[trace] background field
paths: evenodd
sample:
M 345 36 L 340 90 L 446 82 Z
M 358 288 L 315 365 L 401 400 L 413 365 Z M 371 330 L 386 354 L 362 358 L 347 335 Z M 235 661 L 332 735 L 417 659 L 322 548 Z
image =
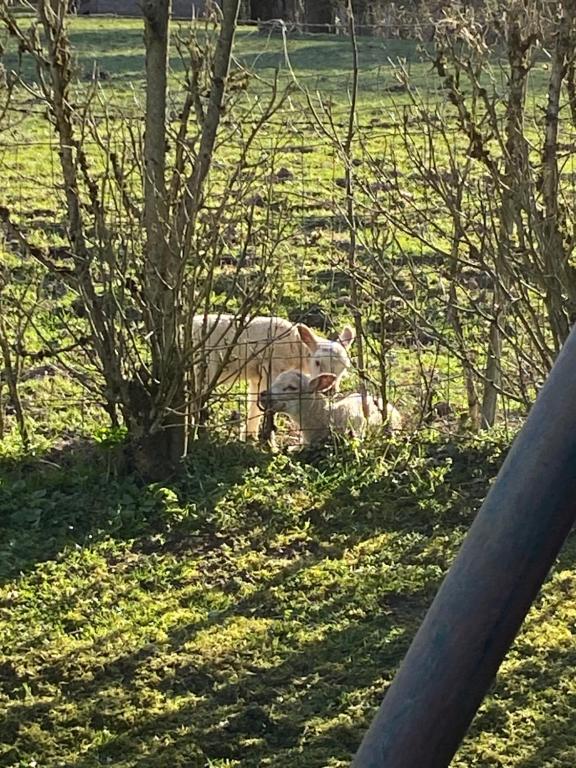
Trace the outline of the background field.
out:
M 123 472 L 119 434 L 108 428 L 99 402 L 55 364 L 31 364 L 24 373 L 20 391 L 32 426 L 32 450 L 23 452 L 10 408 L 6 407 L 0 451 L 0 762 L 5 768 L 119 766 L 336 768 L 347 765 L 501 462 L 525 408 L 511 405 L 498 428 L 480 436 L 467 435 L 459 417 L 465 395 L 455 360 L 407 322 L 387 329 L 392 350 L 387 358 L 390 393 L 417 431 L 393 441 L 344 442 L 335 452 L 275 453 L 231 440 L 233 428 L 197 443 L 181 480 L 152 485 Z M 270 194 L 290 224 L 280 247 L 282 270 L 268 308 L 294 318 L 316 316 L 328 332 L 350 320 L 346 258 L 347 233 L 341 222 L 343 163 L 313 120 L 298 87 L 258 140 L 253 160 L 267 167 L 253 194 Z M 456 767 L 569 768 L 576 763 L 573 735 L 576 548 L 571 537 L 454 763 Z M 394 189 L 381 191 L 390 206 L 409 206 L 427 193 L 405 168 L 399 115 L 408 114 L 415 142 L 422 141 L 417 118 L 393 66 L 400 56 L 411 82 L 431 108 L 446 109 L 445 96 L 417 44 L 360 37 L 359 170 L 371 184 L 375 158 L 400 172 L 404 204 Z M 56 147 L 35 94 L 21 92 L 0 133 L 3 180 L 0 203 L 11 208 L 39 244 L 56 247 L 65 243 L 61 188 L 57 185 Z M 344 131 L 351 78 L 349 43 L 326 35 L 283 39 L 240 28 L 235 54 L 260 76 L 240 99 L 255 110 L 278 66 L 281 80 L 306 86 L 314 103 L 328 103 L 336 126 Z M 139 124 L 143 94 L 142 32 L 138 21 L 79 19 L 74 22 L 79 94 L 97 61 L 102 111 L 117 107 Z M 377 255 L 411 289 L 405 254 L 410 254 L 428 291 L 438 281 L 436 297 L 422 308 L 433 324 L 442 324 L 442 286 L 437 274 L 438 254 L 400 235 L 383 243 Z M 59 338 L 73 311 L 74 296 L 43 277 L 37 295 L 41 327 L 26 336 L 31 351 Z M 450 405 L 447 419 L 421 424 L 422 380 L 434 382 L 434 399 Z M 367 198 L 364 207 L 366 251 L 379 224 Z M 172 75 L 175 110 L 179 105 L 179 69 L 175 58 Z M 230 144 L 219 149 L 217 161 L 223 164 L 239 150 Z M 377 321 L 378 302 L 366 300 L 366 321 Z M 19 266 L 6 248 L 1 264 L 14 272 Z M 537 70 L 532 83 L 534 104 L 543 96 Z M 215 303 L 227 294 L 225 269 Z M 441 221 L 444 213 L 431 205 L 431 222 Z M 31 267 L 23 266 L 21 285 L 27 286 Z M 227 405 L 242 408 L 241 391 Z
M 415 151 L 427 163 L 429 153 L 421 109 L 446 117 L 448 134 L 435 150 L 435 176 L 449 178 L 459 149 L 464 153 L 466 142 L 454 125 L 442 83 L 434 74 L 426 47 L 413 42 L 359 37 L 360 81 L 353 152 L 357 191 L 357 273 L 373 277 L 362 299 L 368 373 L 377 389 L 382 367 L 374 350 L 384 338 L 388 351 L 383 359 L 389 398 L 403 409 L 413 423 L 418 425 L 437 401 L 451 418 L 443 427 L 458 431 L 466 407 L 459 356 L 449 349 L 453 333 L 447 320 L 448 268 L 443 266 L 451 246 L 452 225 L 444 202 L 427 187 L 408 152 Z M 289 98 L 258 135 L 248 157 L 254 169 L 250 199 L 263 240 L 277 240 L 273 279 L 259 309 L 304 321 L 333 336 L 351 317 L 351 273 L 348 262 L 350 236 L 346 222 L 345 165 L 339 145 L 346 131 L 352 78 L 350 42 L 321 34 L 289 38 L 259 34 L 254 27 L 239 28 L 236 59 L 256 74 L 244 93 L 241 76 L 236 110 L 242 115 L 237 134 L 218 147 L 211 193 L 216 201 L 224 183 L 218 173 L 239 157 L 250 120 L 260 113 L 277 74 L 278 88 L 291 87 Z M 65 247 L 64 193 L 58 170 L 57 145 L 43 106 L 34 91 L 34 70 L 25 57 L 21 69 L 32 89 L 19 92 L 0 127 L 0 154 L 5 182 L 3 202 L 37 245 L 57 250 Z M 126 122 L 140 139 L 144 96 L 142 33 L 137 20 L 81 19 L 72 24 L 78 103 L 83 104 L 94 72 L 99 86 L 91 104 L 106 141 L 121 155 L 133 137 L 127 134 Z M 27 345 L 29 351 L 65 344 L 71 324 L 77 327 L 75 296 L 58 276 L 38 272 L 37 265 L 18 264 L 12 271 L 14 304 L 35 302 L 35 312 L 43 316 L 40 333 L 29 327 Z M 230 217 L 224 256 L 235 266 L 239 258 L 247 258 L 239 277 L 235 267 L 221 270 L 215 284 L 212 308 L 231 310 L 258 273 L 261 244 L 257 243 L 241 256 L 235 211 Z M 466 271 L 464 303 L 470 301 L 465 333 L 474 363 L 481 370 L 491 302 L 490 279 L 477 267 Z M 507 350 L 505 389 L 516 391 L 517 400 L 502 398 L 500 417 L 514 429 L 543 378 L 540 366 L 518 365 L 514 350 Z M 30 413 L 41 421 L 47 396 L 55 409 L 69 410 L 72 398 L 78 403 L 74 428 L 85 421 L 94 402 L 67 379 L 27 402 Z M 545 94 L 538 64 L 531 75 L 533 112 L 526 121 L 536 135 L 541 127 L 541 104 Z M 172 61 L 172 116 L 176 116 L 182 104 L 182 66 L 175 51 Z M 83 142 L 95 173 L 104 163 L 98 145 L 89 137 Z M 567 194 L 573 190 L 572 160 L 562 162 Z M 227 407 L 243 411 L 241 390 L 225 398 Z M 506 79 L 494 55 L 494 88 Z M 525 333 L 511 317 L 507 328 L 514 337 Z M 5 58 L 7 69 L 18 64 L 9 47 Z M 530 300 L 541 315 L 541 295 L 535 291 Z M 472 206 L 478 192 L 472 185 L 465 193 Z M 41 290 L 28 291 L 31 273 Z M 37 438 L 51 429 L 44 423 Z M 44 387 L 30 382 L 24 390 Z M 14 257 L 4 255 L 13 268 Z M 135 311 L 135 331 L 140 327 Z M 328 126 L 334 137 L 324 135 Z

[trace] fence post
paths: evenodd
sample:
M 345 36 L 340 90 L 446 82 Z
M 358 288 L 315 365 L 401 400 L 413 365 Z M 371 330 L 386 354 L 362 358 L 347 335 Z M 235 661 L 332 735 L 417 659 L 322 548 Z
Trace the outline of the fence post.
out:
M 353 761 L 353 768 L 442 768 L 448 766 L 549 570 L 576 517 L 576 330 L 572 330 L 520 433 L 515 440 L 493 486 L 485 500 L 404 659 Z

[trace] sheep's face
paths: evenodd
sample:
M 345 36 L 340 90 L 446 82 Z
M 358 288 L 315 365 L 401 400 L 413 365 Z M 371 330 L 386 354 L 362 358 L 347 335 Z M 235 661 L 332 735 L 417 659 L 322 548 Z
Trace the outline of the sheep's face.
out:
M 324 373 L 334 374 L 334 381 L 333 388 L 336 389 L 340 379 L 351 364 L 347 349 L 354 340 L 354 332 L 350 326 L 345 327 L 336 341 L 325 339 L 316 335 L 306 325 L 298 325 L 298 331 L 301 339 L 311 353 L 308 362 L 311 376 L 316 377 Z
M 312 398 L 321 392 L 326 391 L 333 387 L 337 377 L 332 373 L 323 373 L 315 378 L 294 369 L 279 374 L 268 389 L 259 393 L 259 403 L 261 408 L 276 413 L 285 413 L 294 418 L 298 417 L 304 400 Z

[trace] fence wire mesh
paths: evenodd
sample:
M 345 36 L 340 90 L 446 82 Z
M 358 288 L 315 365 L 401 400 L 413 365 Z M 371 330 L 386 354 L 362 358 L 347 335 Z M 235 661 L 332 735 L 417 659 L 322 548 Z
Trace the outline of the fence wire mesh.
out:
M 547 69 L 537 57 L 530 71 L 522 118 L 525 164 L 516 177 L 516 220 L 507 231 L 501 214 L 509 199 L 511 173 L 506 172 L 507 64 L 499 50 L 487 58 L 480 85 L 462 67 L 457 94 L 433 67 L 433 46 L 428 25 L 364 25 L 358 38 L 359 72 L 353 73 L 351 41 L 345 34 L 318 35 L 292 26 L 256 23 L 240 25 L 231 82 L 232 98 L 221 127 L 209 185 L 193 239 L 194 264 L 215 257 L 209 290 L 190 303 L 190 316 L 242 314 L 243 302 L 257 282 L 260 286 L 250 314 L 278 316 L 336 341 L 347 324 L 360 334 L 350 349 L 352 364 L 340 387 L 343 393 L 366 392 L 370 402 L 393 403 L 409 428 L 467 429 L 478 416 L 487 380 L 488 338 L 497 329 L 501 344 L 497 396 L 503 421 L 514 421 L 525 413 L 556 352 L 547 292 L 541 179 L 546 135 Z M 89 429 L 102 420 L 101 371 L 80 341 L 91 334 L 80 299 L 65 276 L 71 259 L 65 188 L 60 171 L 60 145 L 31 71 L 25 71 L 1 115 L 0 154 L 4 184 L 0 197 L 3 210 L 45 258 L 44 264 L 6 228 L 2 256 L 1 309 L 25 409 L 39 429 Z M 91 52 L 84 46 L 96 20 L 78 18 L 72 35 L 78 51 L 73 107 L 82 151 L 93 179 L 109 203 L 105 222 L 117 250 L 113 269 L 105 260 L 97 231 L 91 232 L 96 271 L 100 270 L 98 298 L 123 327 L 120 343 L 139 351 L 143 310 L 126 284 L 145 263 L 145 245 L 141 234 L 143 113 L 144 107 L 142 60 L 137 22 L 107 21 Z M 236 437 L 260 391 L 272 389 L 271 366 L 262 365 L 257 388 L 248 389 L 233 376 L 212 391 L 210 423 Z M 565 92 L 559 117 L 558 162 L 558 202 L 569 221 L 575 202 L 573 155 L 575 129 Z M 174 154 L 188 71 L 175 54 L 171 62 L 170 111 L 167 138 Z M 14 406 L 7 386 L 6 364 L 0 390 L 3 433 L 13 428 Z M 204 341 L 196 367 L 210 354 L 226 355 L 230 347 Z M 263 352 L 248 353 L 236 339 L 232 358 L 248 361 Z M 486 156 L 475 153 L 469 126 L 478 130 Z M 185 144 L 191 160 L 198 149 L 194 129 Z M 279 104 L 252 132 L 273 97 Z M 124 186 L 119 191 L 113 163 L 119 162 Z M 359 342 L 365 359 L 360 370 L 355 363 Z M 122 195 L 130 195 L 134 209 L 131 214 Z M 359 92 L 352 108 L 355 73 Z M 470 110 L 465 120 L 460 106 Z

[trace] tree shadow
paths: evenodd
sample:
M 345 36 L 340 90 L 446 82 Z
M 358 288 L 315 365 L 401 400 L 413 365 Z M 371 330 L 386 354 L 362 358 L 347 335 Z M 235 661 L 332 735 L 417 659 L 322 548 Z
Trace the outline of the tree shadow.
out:
M 101 20 L 95 29 L 93 20 L 79 17 L 70 25 L 70 35 L 75 57 L 76 74 L 82 79 L 90 77 L 95 63 L 99 67 L 101 84 L 106 88 L 108 84 L 131 79 L 139 82 L 143 79 L 144 65 L 143 20 L 133 19 L 129 25 Z M 351 71 L 351 51 L 349 38 L 320 34 L 312 36 L 288 35 L 287 43 L 294 70 L 304 76 L 314 75 L 347 78 Z M 259 72 L 285 67 L 285 51 L 283 38 L 257 34 L 253 27 L 240 27 L 236 35 L 236 55 L 244 65 Z M 397 59 L 409 64 L 419 64 L 423 59 L 422 44 L 410 40 L 386 39 L 379 37 L 359 36 L 357 42 L 362 69 L 370 71 L 383 65 L 391 70 L 390 62 Z M 26 56 L 21 63 L 23 76 L 31 81 L 36 75 L 32 62 Z M 183 72 L 182 63 L 174 48 L 170 60 L 171 72 Z M 8 49 L 5 62 L 8 68 L 17 68 L 19 64 L 17 54 Z
M 456 522 L 465 527 L 483 490 L 476 484 L 462 490 L 462 476 L 482 460 L 479 450 L 461 445 L 441 479 L 440 508 L 457 490 L 460 507 L 452 516 L 430 507 L 431 518 L 415 502 L 427 482 L 401 497 L 417 474 L 435 473 L 446 461 L 446 446 L 419 457 L 416 471 L 402 455 L 374 482 L 370 474 L 378 454 L 359 458 L 353 451 L 316 459 L 317 472 L 308 469 L 304 456 L 286 461 L 245 445 L 209 443 L 193 457 L 182 480 L 169 489 L 212 511 L 232 486 L 263 496 L 255 507 L 252 498 L 240 504 L 230 535 L 207 524 L 194 531 L 177 524 L 171 534 L 156 538 L 157 511 L 114 532 L 115 537 L 134 538 L 129 552 L 144 553 L 157 569 L 165 553 L 179 564 L 166 585 L 152 580 L 147 588 L 154 602 L 168 601 L 172 614 L 183 617 L 149 642 L 123 628 L 110 635 L 48 651 L 22 648 L 0 665 L 0 686 L 10 702 L 5 721 L 7 755 L 13 762 L 26 756 L 49 761 L 53 755 L 69 753 L 65 764 L 85 768 L 106 764 L 147 768 L 169 764 L 175 768 L 228 760 L 243 766 L 278 765 L 324 767 L 329 759 L 348 760 L 436 591 L 451 554 L 448 547 L 444 563 L 439 555 Z M 317 505 L 305 508 L 295 520 L 276 512 L 269 461 L 279 462 L 271 470 L 294 473 L 284 492 L 294 494 L 303 483 L 323 483 L 331 489 Z M 84 481 L 84 515 L 93 518 L 96 490 L 108 492 L 105 508 L 109 514 L 130 485 L 111 477 L 99 487 Z M 97 585 L 92 581 L 74 600 L 84 602 Z M 257 554 L 267 567 L 250 569 L 248 562 Z M 307 531 L 305 536 L 285 537 L 283 529 Z M 156 489 L 138 487 L 141 502 Z M 263 473 L 257 485 L 245 473 Z M 65 744 L 49 741 L 55 731 Z M 300 461 L 306 478 L 297 470 Z M 73 623 L 63 630 L 75 632 Z
M 66 764 L 87 768 L 100 764 L 133 765 L 149 768 L 170 763 L 176 766 L 205 766 L 207 760 L 237 760 L 245 766 L 258 766 L 266 756 L 291 757 L 306 749 L 308 766 L 324 766 L 327 755 L 348 756 L 359 740 L 363 722 L 334 723 L 316 733 L 310 730 L 311 721 L 326 718 L 329 722 L 347 711 L 347 699 L 370 689 L 365 707 L 375 706 L 403 654 L 435 585 L 406 595 L 382 596 L 382 613 L 349 620 L 345 627 L 329 629 L 322 638 L 303 642 L 268 662 L 248 663 L 243 670 L 235 670 L 233 659 L 224 655 L 207 664 L 185 649 L 201 628 L 179 628 L 164 647 L 147 646 L 115 660 L 111 665 L 100 665 L 95 654 L 92 670 L 84 668 L 82 681 L 56 667 L 45 668 L 41 680 L 28 680 L 32 688 L 53 684 L 60 689 L 60 701 L 13 705 L 4 728 L 18 751 L 28 748 L 26 735 L 19 734 L 18 724 L 34 722 L 47 728 L 51 709 L 75 710 L 77 727 L 83 718 L 90 727 L 111 734 L 104 744 L 88 748 L 79 759 Z M 142 695 L 175 702 L 160 715 L 143 714 L 131 720 L 129 714 L 139 705 Z M 326 604 L 316 619 L 319 625 L 339 611 L 335 605 Z M 274 588 L 259 596 L 270 611 Z M 248 603 L 240 608 L 238 615 L 250 610 Z M 219 619 L 223 632 L 229 617 Z
M 406 445 L 382 442 L 379 449 L 387 458 L 388 469 L 374 480 L 363 479 L 364 471 L 360 462 L 358 477 L 354 478 L 345 472 L 342 482 L 334 484 L 330 497 L 324 506 L 313 510 L 310 519 L 320 532 L 328 525 L 332 530 L 361 531 L 367 526 L 373 530 L 416 530 L 428 535 L 441 526 L 450 531 L 459 526 L 463 531 L 468 528 L 487 494 L 491 484 L 506 456 L 508 445 L 502 442 L 461 439 L 450 441 L 419 441 L 406 451 Z M 333 460 L 330 448 L 304 450 L 293 459 L 305 465 L 311 463 L 323 472 Z M 354 451 L 345 441 L 338 448 L 340 461 L 346 466 L 352 466 L 358 460 Z M 337 511 L 342 508 L 350 509 L 353 513 L 345 517 Z
M 505 745 L 504 754 L 515 755 L 514 768 L 543 768 L 547 766 L 568 767 L 574 764 L 573 716 L 576 699 L 572 683 L 572 672 L 576 659 L 576 652 L 571 647 L 531 649 L 527 651 L 520 647 L 513 651 L 516 657 L 511 668 L 500 671 L 455 758 L 456 765 L 492 766 L 496 749 L 485 750 L 486 746 L 497 740 Z M 522 632 L 519 641 L 522 647 Z
M 0 460 L 0 584 L 33 568 L 36 563 L 55 558 L 69 546 L 89 546 L 100 540 L 110 538 L 118 540 L 138 538 L 142 547 L 155 546 L 148 541 L 168 527 L 175 529 L 169 540 L 173 542 L 187 533 L 176 526 L 167 526 L 167 509 L 170 505 L 162 484 L 145 484 L 137 475 L 126 472 L 122 446 L 100 447 L 87 440 L 71 440 L 62 447 L 37 457 Z M 246 472 L 255 467 L 264 467 L 271 459 L 270 453 L 250 444 L 204 440 L 193 446 L 194 454 L 185 464 L 183 475 L 164 485 L 185 500 L 184 504 L 197 504 L 199 525 L 209 516 L 221 496 L 242 479 Z M 209 525 L 203 532 L 209 537 Z

